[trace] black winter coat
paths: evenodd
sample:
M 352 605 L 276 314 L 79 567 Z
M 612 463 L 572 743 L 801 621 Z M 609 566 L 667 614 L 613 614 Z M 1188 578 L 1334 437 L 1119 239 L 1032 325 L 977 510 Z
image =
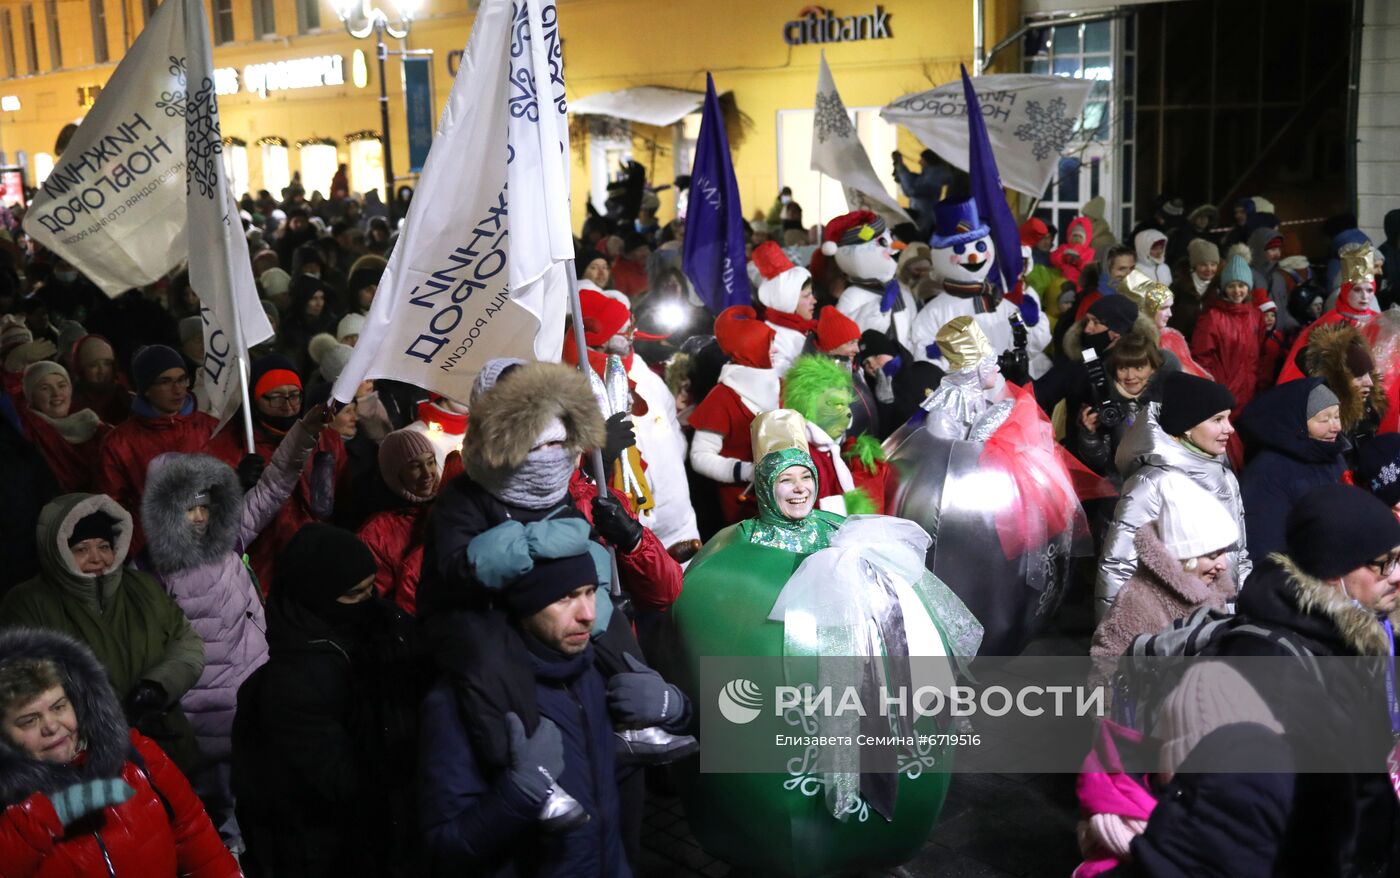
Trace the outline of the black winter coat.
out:
M 528 650 L 527 665 L 534 670 L 534 693 L 540 714 L 552 720 L 562 732 L 565 769 L 558 783 L 581 803 L 591 819 L 569 832 L 553 834 L 539 831 L 536 807 L 499 771 L 485 769 L 471 745 L 452 686 L 444 682 L 432 690 L 423 705 L 419 806 L 422 841 L 429 874 L 437 876 L 530 876 L 536 878 L 599 876 L 626 878 L 632 875 L 623 849 L 612 725 L 607 711 L 605 680 L 595 666 L 593 648 L 571 658 L 554 655 L 537 645 Z
M 1134 863 L 1110 874 L 1164 878 L 1168 876 L 1277 876 L 1281 878 L 1356 878 L 1394 874 L 1397 806 L 1383 768 L 1389 740 L 1383 679 L 1327 674 L 1328 689 L 1306 670 L 1276 662 L 1301 662 L 1280 642 L 1233 630 L 1211 644 L 1205 654 L 1242 658 L 1272 657 L 1273 661 L 1236 663 L 1285 728 L 1282 739 L 1261 726 L 1246 724 L 1225 725 L 1201 739 L 1165 790 L 1144 834 L 1133 842 Z M 1386 660 L 1386 637 L 1375 615 L 1354 605 L 1337 590 L 1301 572 L 1290 561 L 1271 558 L 1255 568 L 1236 605 L 1243 620 L 1269 629 L 1314 656 L 1379 656 Z M 1287 771 L 1289 755 L 1303 741 L 1313 741 L 1310 754 L 1329 752 L 1315 742 L 1336 742 L 1336 748 L 1360 748 L 1363 761 L 1377 765 L 1375 774 Z M 1286 769 L 1267 774 L 1212 772 L 1211 767 L 1239 759 L 1242 753 Z M 1309 758 L 1309 769 L 1321 767 Z
M 418 704 L 430 676 L 421 665 L 411 620 L 389 602 L 375 601 L 361 630 L 339 630 L 275 594 L 267 609 L 270 659 L 241 685 L 233 734 L 233 786 L 237 801 L 236 813 L 249 850 L 242 863 L 248 876 L 300 877 L 415 875 L 411 859 L 414 821 L 412 811 Z
M 1262 394 L 1245 407 L 1239 419 L 1240 429 L 1251 446 L 1260 449 L 1240 475 L 1241 497 L 1244 505 L 1247 541 L 1252 555 L 1262 558 L 1275 551 L 1285 551 L 1284 534 L 1287 516 L 1294 503 L 1310 489 L 1322 484 L 1339 482 L 1345 467 L 1344 456 L 1351 444 L 1342 434 L 1332 443 L 1310 438 L 1307 433 L 1305 412 L 1308 394 L 1324 381 L 1320 378 L 1307 378 L 1284 383 Z

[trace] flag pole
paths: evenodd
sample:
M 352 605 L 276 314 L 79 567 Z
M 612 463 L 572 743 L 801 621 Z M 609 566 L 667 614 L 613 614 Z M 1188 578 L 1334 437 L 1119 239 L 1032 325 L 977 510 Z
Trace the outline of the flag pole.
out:
M 244 339 L 240 316 L 234 311 L 233 330 L 238 383 L 241 396 L 241 407 L 245 438 L 249 454 L 256 454 L 255 446 L 248 377 L 247 350 Z
M 571 258 L 566 261 L 571 319 L 579 371 L 588 379 L 591 369 L 588 358 L 575 260 Z M 590 464 L 593 470 L 599 496 L 609 489 L 601 449 L 596 448 L 591 451 Z M 609 544 L 608 551 L 612 568 L 611 593 L 613 597 L 620 597 L 621 593 L 615 549 Z

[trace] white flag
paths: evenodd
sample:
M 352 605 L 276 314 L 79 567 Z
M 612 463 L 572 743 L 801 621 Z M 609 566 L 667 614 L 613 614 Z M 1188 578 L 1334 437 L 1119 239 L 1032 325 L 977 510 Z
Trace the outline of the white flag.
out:
M 274 334 L 257 294 L 246 240 L 222 159 L 222 142 L 213 74 L 212 52 L 203 0 L 167 1 L 166 6 L 185 6 L 186 55 L 176 57 L 185 69 L 184 109 L 186 169 L 186 216 L 190 284 L 200 299 L 204 333 L 204 385 L 222 426 L 242 401 L 240 372 L 246 365 L 247 345 L 260 343 Z
M 25 231 L 87 275 L 110 296 L 156 281 L 188 257 L 192 288 L 201 299 L 205 338 L 204 383 L 216 411 L 226 420 L 239 396 L 235 358 L 247 356 L 235 343 L 234 317 L 239 317 L 244 345 L 257 344 L 274 334 L 255 292 L 246 242 L 225 177 L 206 17 L 202 0 L 172 0 L 161 5 L 124 58 L 40 190 L 25 218 Z
M 859 140 L 846 108 L 836 88 L 823 50 L 816 93 L 810 168 L 840 181 L 843 186 L 849 210 L 870 210 L 882 216 L 891 225 L 913 221 L 907 213 L 884 187 L 875 172 L 866 150 Z
M 1042 195 L 1057 169 L 1059 159 L 1077 134 L 1079 120 L 1094 82 L 1066 77 L 1024 74 L 993 74 L 972 78 L 1003 185 L 1037 198 Z M 880 111 L 883 119 L 907 127 L 922 143 L 951 164 L 966 171 L 969 163 L 967 107 L 961 78 L 931 90 L 899 98 Z
M 174 60 L 186 56 L 183 2 L 162 3 L 122 60 L 35 197 L 24 219 L 24 229 L 36 240 L 79 269 L 110 296 L 157 281 L 186 256 L 184 145 L 185 76 Z
M 504 356 L 556 361 L 560 358 L 568 293 L 567 260 L 574 258 L 569 209 L 569 147 L 560 34 L 555 0 L 483 0 L 411 206 L 352 358 L 335 385 L 334 398 L 348 402 L 362 379 L 384 377 L 405 381 L 464 402 L 477 372 L 487 359 Z

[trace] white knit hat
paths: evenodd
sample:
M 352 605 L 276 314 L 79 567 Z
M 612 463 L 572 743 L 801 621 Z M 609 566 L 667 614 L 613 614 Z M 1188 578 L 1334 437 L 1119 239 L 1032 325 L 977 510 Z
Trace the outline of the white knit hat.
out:
M 1282 726 L 1258 693 L 1237 670 L 1220 661 L 1193 662 L 1183 674 L 1178 684 L 1163 701 L 1151 736 L 1159 740 L 1158 769 L 1164 779 L 1170 779 L 1202 738 L 1218 728 L 1235 723 L 1257 723 L 1278 734 L 1284 733 Z
M 337 326 L 336 336 L 337 340 L 342 341 L 349 335 L 354 335 L 358 336 L 362 333 L 366 320 L 364 316 L 356 313 L 352 313 L 342 317 Z
M 344 369 L 348 364 L 354 349 L 348 345 L 336 344 L 324 353 L 319 362 L 319 370 L 324 380 L 331 383 L 336 382 Z
M 1182 473 L 1168 471 L 1160 482 L 1160 491 L 1164 502 L 1158 522 L 1158 532 L 1167 550 L 1178 559 L 1194 558 L 1232 546 L 1240 539 L 1238 524 L 1217 498 Z

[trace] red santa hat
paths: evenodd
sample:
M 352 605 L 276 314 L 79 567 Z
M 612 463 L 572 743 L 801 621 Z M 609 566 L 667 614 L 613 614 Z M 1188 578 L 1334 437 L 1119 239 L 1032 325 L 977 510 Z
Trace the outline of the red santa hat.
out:
M 586 289 L 580 289 L 579 293 L 586 344 L 591 347 L 600 347 L 623 329 L 633 317 L 627 304 L 602 292 Z M 667 337 L 636 331 L 633 336 L 638 339 L 652 341 L 663 340 Z
M 774 330 L 765 323 L 757 319 L 757 313 L 751 306 L 737 305 L 723 310 L 715 319 L 715 335 L 720 348 L 738 365 L 764 369 L 772 368 L 771 349 L 775 334 Z
M 849 212 L 834 219 L 825 227 L 821 251 L 826 257 L 834 256 L 840 246 L 857 246 L 872 241 L 886 230 L 885 221 L 873 212 L 861 210 Z
M 812 279 L 808 270 L 796 266 L 776 242 L 767 241 L 753 251 L 753 262 L 765 280 L 758 286 L 757 297 L 767 309 L 790 314 L 795 312 L 801 297 L 802 288 Z
M 817 323 L 817 348 L 824 353 L 829 353 L 842 345 L 859 339 L 861 334 L 860 326 L 834 307 L 828 306 L 821 311 Z

